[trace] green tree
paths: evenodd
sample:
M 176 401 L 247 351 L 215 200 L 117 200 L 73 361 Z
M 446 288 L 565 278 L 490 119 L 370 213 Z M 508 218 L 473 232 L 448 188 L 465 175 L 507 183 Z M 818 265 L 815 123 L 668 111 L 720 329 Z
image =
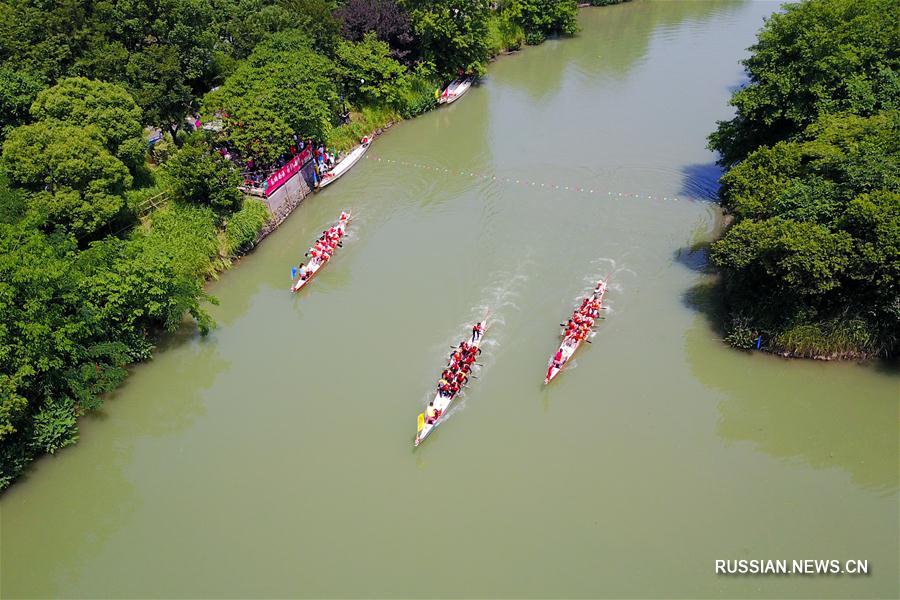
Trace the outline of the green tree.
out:
M 43 87 L 42 81 L 34 75 L 7 67 L 0 67 L 0 144 L 11 129 L 26 122 L 29 114 L 29 109 L 37 94 Z
M 85 0 L 73 0 L 65 2 L 20 2 L 0 3 L 0 64 L 44 82 L 53 82 L 67 76 L 81 76 L 121 84 L 131 93 L 143 111 L 144 123 L 165 128 L 175 137 L 183 126 L 185 113 L 192 109 L 199 97 L 217 84 L 234 66 L 235 61 L 245 57 L 256 43 L 270 32 L 300 23 L 297 15 L 274 5 L 276 0 L 132 0 L 113 2 L 89 2 Z
M 829 229 L 818 224 L 794 221 L 776 217 L 762 221 L 745 220 L 730 229 L 723 239 L 714 244 L 712 257 L 717 266 L 742 274 L 738 278 L 742 284 L 757 291 L 753 296 L 758 300 L 768 294 L 778 294 L 773 300 L 779 302 L 799 297 L 820 295 L 839 287 L 841 277 L 849 264 L 849 256 L 852 246 L 852 237 L 845 232 L 832 233 Z
M 52 452 L 73 442 L 78 434 L 73 420 L 79 410 L 96 404 L 93 399 L 117 385 L 125 374 L 122 347 L 116 344 L 98 344 L 96 337 L 104 329 L 94 313 L 85 310 L 80 285 L 82 277 L 78 269 L 73 267 L 74 245 L 72 239 L 47 237 L 36 230 L 0 224 L 0 375 L 0 456 L 0 488 L 26 456 L 34 452 Z
M 145 163 L 146 145 L 142 131 L 142 112 L 127 91 L 119 85 L 79 78 L 66 78 L 53 86 L 40 92 L 31 108 L 32 118 L 49 124 L 56 123 L 85 126 L 94 125 L 110 153 L 120 159 L 134 172 Z
M 526 39 L 529 44 L 539 44 L 549 35 L 556 34 L 574 35 L 578 31 L 577 16 L 577 4 L 575 0 L 508 0 L 501 4 L 501 11 L 508 15 L 512 20 L 522 26 L 526 34 Z
M 388 44 L 379 40 L 374 32 L 368 32 L 360 43 L 341 40 L 338 45 L 336 55 L 337 71 L 340 75 L 344 84 L 350 91 L 349 100 L 358 105 L 386 105 L 398 106 L 402 101 L 403 95 L 409 84 L 405 67 L 390 56 L 391 50 Z
M 40 224 L 49 229 L 61 228 L 80 238 L 93 235 L 116 216 L 124 207 L 123 193 L 131 186 L 132 178 L 125 164 L 108 151 L 104 137 L 96 126 L 79 127 L 54 123 L 41 122 L 19 127 L 11 132 L 3 147 L 2 164 L 12 181 L 34 192 L 27 200 L 28 211 Z
M 879 189 L 900 189 L 900 111 L 891 111 L 870 117 L 859 117 L 851 115 L 827 115 L 808 128 L 802 141 L 780 142 L 771 147 L 763 146 L 751 153 L 740 163 L 729 170 L 721 179 L 721 196 L 726 207 L 738 218 L 766 218 L 779 215 L 831 225 L 840 215 L 847 203 L 859 194 Z
M 26 192 L 20 188 L 12 187 L 8 176 L 0 169 L 0 223 L 10 224 L 14 224 L 18 222 L 24 217 L 26 209 Z
M 454 76 L 460 72 L 483 72 L 489 55 L 488 40 L 488 21 L 490 13 L 489 3 L 485 0 L 406 0 L 403 4 L 410 16 L 415 34 L 419 39 L 422 47 L 423 58 L 436 66 L 438 73 L 447 76 Z
M 854 247 L 849 275 L 856 297 L 865 300 L 867 308 L 870 312 L 869 320 L 878 323 L 887 346 L 898 345 L 900 332 L 900 193 L 883 191 L 860 195 L 849 203 L 840 221 L 841 228 L 853 236 Z
M 243 196 L 237 188 L 242 182 L 242 178 L 232 162 L 213 150 L 200 136 L 195 136 L 168 160 L 164 166 L 165 173 L 171 186 L 173 196 L 179 201 L 197 205 L 209 206 L 217 213 L 222 215 L 239 210 L 242 204 Z
M 783 13 L 777 13 L 768 19 L 751 51 L 751 56 L 743 62 L 749 77 L 749 84 L 732 96 L 731 103 L 738 113 L 732 120 L 719 123 L 717 131 L 710 136 L 710 146 L 721 153 L 721 164 L 734 165 L 759 145 L 770 145 L 797 135 L 824 114 L 846 112 L 867 117 L 885 109 L 900 108 L 900 14 L 893 0 L 818 0 L 785 5 Z
M 336 45 L 340 38 L 341 24 L 333 15 L 338 4 L 333 0 L 279 0 L 278 5 L 287 11 L 293 24 L 293 28 L 304 33 L 310 39 L 312 48 L 318 52 L 329 56 L 333 55 Z
M 288 148 L 293 134 L 324 141 L 333 126 L 338 106 L 338 95 L 334 76 L 335 66 L 330 60 L 312 49 L 308 38 L 300 31 L 275 33 L 259 45 L 248 58 L 224 83 L 221 87 L 204 98 L 205 113 L 219 113 L 225 117 L 225 138 L 244 155 L 251 156 L 264 163 L 269 163 Z

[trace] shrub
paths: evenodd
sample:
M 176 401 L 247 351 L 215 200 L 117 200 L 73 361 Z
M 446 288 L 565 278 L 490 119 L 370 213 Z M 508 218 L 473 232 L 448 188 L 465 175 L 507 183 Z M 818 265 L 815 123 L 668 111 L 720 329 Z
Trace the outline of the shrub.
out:
M 225 251 L 227 256 L 235 256 L 248 250 L 255 242 L 262 228 L 269 219 L 270 215 L 268 208 L 261 200 L 246 198 L 242 208 L 229 217 L 225 227 Z

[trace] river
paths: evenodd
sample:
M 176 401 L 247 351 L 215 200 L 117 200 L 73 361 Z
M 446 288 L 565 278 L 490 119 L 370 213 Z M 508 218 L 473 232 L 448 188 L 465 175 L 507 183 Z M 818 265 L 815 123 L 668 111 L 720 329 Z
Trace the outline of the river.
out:
M 277 232 L 212 286 L 218 328 L 204 340 L 189 329 L 165 341 L 152 362 L 137 367 L 98 415 L 83 419 L 80 444 L 39 462 L 1 498 L 2 597 L 653 597 L 896 597 L 898 593 L 898 374 L 887 367 L 795 361 L 734 351 L 721 343 L 702 250 L 691 249 L 713 236 L 722 219 L 713 197 L 718 171 L 704 141 L 717 119 L 729 118 L 728 95 L 744 79 L 739 62 L 775 2 L 637 0 L 625 5 L 580 11 L 581 34 L 497 59 L 480 85 L 458 102 L 388 130 L 347 177 L 302 204 Z M 493 311 L 479 379 L 423 447 L 413 450 L 416 421 L 449 351 L 487 306 Z M 572 366 L 547 388 L 541 382 L 561 322 L 595 280 L 610 273 L 609 315 Z M 869 576 L 716 576 L 715 559 L 868 559 Z M 309 287 L 296 297 L 288 292 L 290 267 L 322 229 L 348 207 L 355 215 L 345 247 Z

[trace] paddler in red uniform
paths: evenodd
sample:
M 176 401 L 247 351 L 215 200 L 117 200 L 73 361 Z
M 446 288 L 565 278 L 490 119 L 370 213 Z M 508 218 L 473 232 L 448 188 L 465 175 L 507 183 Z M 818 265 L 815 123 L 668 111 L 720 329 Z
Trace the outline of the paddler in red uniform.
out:
M 560 349 L 559 348 L 554 356 L 553 361 L 554 366 L 558 367 L 561 365 L 563 358 L 563 352 L 561 348 Z

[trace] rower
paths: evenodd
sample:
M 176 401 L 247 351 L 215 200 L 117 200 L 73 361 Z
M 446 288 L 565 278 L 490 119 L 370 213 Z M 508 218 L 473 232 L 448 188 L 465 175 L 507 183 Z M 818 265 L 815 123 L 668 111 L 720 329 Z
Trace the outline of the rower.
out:
M 563 352 L 561 347 L 556 353 L 554 356 L 553 360 L 554 366 L 560 366 L 562 362 L 563 358 Z

